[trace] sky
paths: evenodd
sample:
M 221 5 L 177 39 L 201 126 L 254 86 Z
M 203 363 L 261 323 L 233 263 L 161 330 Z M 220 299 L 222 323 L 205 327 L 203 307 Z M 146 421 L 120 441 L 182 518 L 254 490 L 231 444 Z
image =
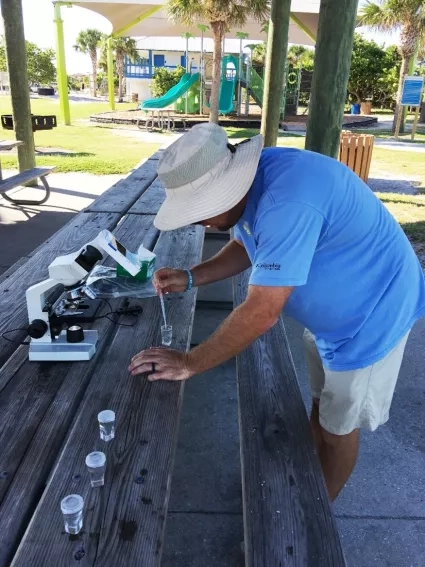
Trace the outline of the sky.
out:
M 96 28 L 106 33 L 110 33 L 111 25 L 107 19 L 89 10 L 73 6 L 72 8 L 62 7 L 62 17 L 64 21 L 65 44 L 67 68 L 68 74 L 87 73 L 91 71 L 91 64 L 88 56 L 77 52 L 72 48 L 79 31 L 89 28 Z M 53 7 L 51 0 L 22 0 L 24 19 L 25 33 L 26 39 L 35 43 L 41 47 L 55 47 L 55 31 Z M 398 37 L 378 34 L 371 32 L 364 32 L 366 39 L 373 39 L 379 43 L 391 44 L 397 41 Z M 360 0 L 360 6 L 364 4 L 364 0 Z M 3 32 L 0 25 L 0 34 Z

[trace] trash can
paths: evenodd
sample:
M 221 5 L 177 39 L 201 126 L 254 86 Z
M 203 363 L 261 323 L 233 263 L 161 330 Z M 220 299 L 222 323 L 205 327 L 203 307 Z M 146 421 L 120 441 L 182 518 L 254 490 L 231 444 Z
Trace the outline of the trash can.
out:
M 371 161 L 374 142 L 374 136 L 367 134 L 355 134 L 349 131 L 342 131 L 340 140 L 339 161 L 345 164 L 352 170 L 365 182 L 367 182 L 369 175 Z
M 351 113 L 352 115 L 356 115 L 360 114 L 361 106 L 360 104 L 356 103 L 351 105 Z
M 365 101 L 361 103 L 361 114 L 364 115 L 371 115 L 372 111 L 372 101 Z

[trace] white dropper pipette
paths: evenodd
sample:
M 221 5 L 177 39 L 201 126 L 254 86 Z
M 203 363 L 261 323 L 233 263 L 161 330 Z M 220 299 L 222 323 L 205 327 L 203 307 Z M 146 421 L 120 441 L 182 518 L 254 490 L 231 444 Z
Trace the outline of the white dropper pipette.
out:
M 164 325 L 167 325 L 166 320 L 165 308 L 163 294 L 162 295 L 162 290 L 159 290 L 159 296 L 161 304 L 161 308 L 164 322 Z

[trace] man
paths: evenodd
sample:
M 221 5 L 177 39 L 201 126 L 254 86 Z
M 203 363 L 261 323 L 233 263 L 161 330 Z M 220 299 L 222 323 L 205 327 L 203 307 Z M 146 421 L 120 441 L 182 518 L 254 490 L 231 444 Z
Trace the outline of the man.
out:
M 262 136 L 257 136 L 235 147 L 229 144 L 224 130 L 215 124 L 204 124 L 195 127 L 166 150 L 159 163 L 158 174 L 166 189 L 167 197 L 154 222 L 160 230 L 170 230 L 196 223 L 226 231 L 235 226 L 234 239 L 213 258 L 188 270 L 162 269 L 155 274 L 155 285 L 165 293 L 178 292 L 233 276 L 253 266 L 247 298 L 225 321 L 212 337 L 188 353 L 152 348 L 133 357 L 129 370 L 133 375 L 149 372 L 154 362 L 156 370 L 148 379 L 184 380 L 214 367 L 239 353 L 276 323 L 283 309 L 306 328 L 304 337 L 313 399 L 311 424 L 330 498 L 334 500 L 351 474 L 357 458 L 360 427 L 372 430 L 386 422 L 408 335 L 415 321 L 425 314 L 425 285 L 422 270 L 413 249 L 398 224 L 371 191 L 352 171 L 333 159 L 309 152 L 284 148 L 262 149 Z

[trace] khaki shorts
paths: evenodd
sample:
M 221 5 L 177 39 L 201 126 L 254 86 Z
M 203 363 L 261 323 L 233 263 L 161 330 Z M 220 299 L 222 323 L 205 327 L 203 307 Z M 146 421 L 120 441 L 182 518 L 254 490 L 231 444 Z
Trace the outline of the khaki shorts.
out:
M 373 431 L 388 420 L 390 408 L 395 387 L 402 361 L 405 347 L 410 331 L 405 336 L 384 358 L 365 368 L 346 371 L 334 371 L 324 368 L 312 334 L 306 329 L 304 333 L 304 342 L 310 378 L 310 385 L 313 398 L 319 399 L 319 417 L 320 423 L 327 432 L 339 435 L 347 434 L 358 428 L 362 428 Z

